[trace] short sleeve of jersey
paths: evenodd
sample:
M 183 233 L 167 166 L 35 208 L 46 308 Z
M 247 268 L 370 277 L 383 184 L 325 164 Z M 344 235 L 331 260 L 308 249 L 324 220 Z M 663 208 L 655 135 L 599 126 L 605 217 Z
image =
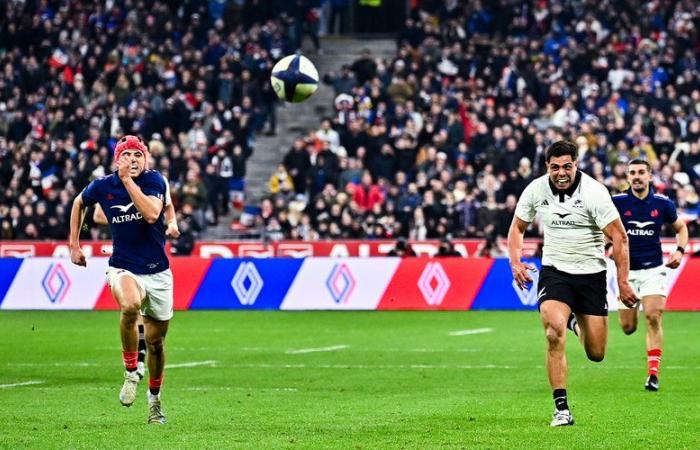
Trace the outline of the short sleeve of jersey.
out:
M 82 199 L 85 206 L 88 207 L 93 205 L 97 203 L 99 198 L 99 188 L 97 182 L 97 180 L 93 180 L 88 186 L 84 188 L 81 194 Z
M 142 187 L 142 191 L 145 195 L 157 197 L 158 198 L 165 203 L 166 184 L 162 175 L 154 172 L 153 171 L 145 181 Z
M 671 224 L 675 222 L 678 218 L 678 216 L 675 204 L 670 199 L 666 199 L 666 204 L 664 220 L 666 224 L 667 223 Z
M 521 195 L 518 201 L 515 212 L 515 216 L 526 222 L 530 223 L 534 221 L 536 215 L 535 202 L 535 181 L 527 186 Z
M 605 187 L 601 185 L 597 185 L 595 191 L 595 196 L 593 200 L 593 206 L 592 211 L 597 227 L 601 230 L 616 219 L 619 219 L 619 213 L 609 193 Z
M 172 202 L 170 191 L 170 186 L 168 180 L 163 175 L 163 180 L 165 184 L 165 189 L 164 206 L 169 206 Z

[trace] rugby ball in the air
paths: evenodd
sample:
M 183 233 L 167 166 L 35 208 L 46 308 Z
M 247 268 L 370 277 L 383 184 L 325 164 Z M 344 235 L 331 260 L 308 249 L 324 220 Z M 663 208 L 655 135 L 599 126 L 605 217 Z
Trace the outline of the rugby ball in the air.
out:
M 278 97 L 283 101 L 296 103 L 305 101 L 317 90 L 319 78 L 317 70 L 311 61 L 307 58 L 301 55 L 289 55 L 278 61 L 273 68 L 271 76 L 271 83 L 274 90 Z

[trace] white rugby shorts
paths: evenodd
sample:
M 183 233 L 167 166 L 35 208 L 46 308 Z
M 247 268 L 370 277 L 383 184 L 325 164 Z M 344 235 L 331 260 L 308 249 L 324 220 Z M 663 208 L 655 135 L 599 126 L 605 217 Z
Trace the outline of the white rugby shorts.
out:
M 667 297 L 667 268 L 663 265 L 655 267 L 648 269 L 630 270 L 629 275 L 630 284 L 639 298 L 642 299 L 647 296 L 657 295 Z M 618 309 L 630 309 L 619 300 L 618 301 Z
M 169 321 L 173 316 L 173 307 L 174 303 L 173 294 L 173 277 L 170 268 L 154 274 L 135 274 L 125 269 L 110 267 L 106 270 L 108 285 L 112 288 L 122 276 L 129 276 L 135 280 L 143 296 L 141 303 L 141 314 L 160 321 Z

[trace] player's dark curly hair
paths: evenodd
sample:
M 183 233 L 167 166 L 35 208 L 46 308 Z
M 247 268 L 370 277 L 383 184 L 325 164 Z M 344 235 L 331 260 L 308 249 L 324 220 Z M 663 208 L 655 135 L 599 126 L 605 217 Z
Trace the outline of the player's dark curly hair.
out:
M 570 141 L 564 140 L 560 140 L 550 145 L 550 147 L 546 151 L 546 162 L 549 162 L 552 157 L 559 157 L 567 155 L 570 155 L 573 161 L 577 161 L 578 151 L 576 144 Z
M 648 171 L 652 170 L 651 164 L 646 160 L 638 158 L 631 160 L 628 164 L 628 166 L 635 165 L 644 165 L 646 166 Z

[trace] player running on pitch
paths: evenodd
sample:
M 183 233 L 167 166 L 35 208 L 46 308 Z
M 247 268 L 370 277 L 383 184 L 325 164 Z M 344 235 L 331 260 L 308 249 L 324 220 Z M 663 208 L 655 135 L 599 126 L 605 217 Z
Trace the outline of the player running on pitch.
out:
M 165 236 L 173 238 L 177 238 L 181 235 L 179 229 L 177 222 L 175 209 L 171 197 L 168 179 L 163 176 L 166 188 L 166 193 L 164 199 L 164 216 L 166 224 Z M 137 317 L 138 341 L 137 373 L 142 380 L 145 375 L 145 367 L 146 351 L 147 347 L 145 339 L 145 332 L 142 315 L 138 314 Z M 98 202 L 94 207 L 93 220 L 96 224 L 105 225 L 109 225 L 109 222 Z
M 165 250 L 165 227 L 163 221 L 163 202 L 166 192 L 165 179 L 157 172 L 146 169 L 148 149 L 141 139 L 135 136 L 124 136 L 118 141 L 115 151 L 116 173 L 93 181 L 75 198 L 71 213 L 69 242 L 71 254 L 71 261 L 75 264 L 85 266 L 86 260 L 79 244 L 79 235 L 86 207 L 99 203 L 108 220 L 113 240 L 113 251 L 107 272 L 108 283 L 114 297 L 120 306 L 120 329 L 125 370 L 124 382 L 119 398 L 123 406 L 131 406 L 135 400 L 139 378 L 137 371 L 138 350 L 136 325 L 138 313 L 142 314 L 145 327 L 145 337 L 148 348 L 149 388 L 148 396 L 149 410 L 148 423 L 163 424 L 165 420 L 161 405 L 160 392 L 165 364 L 164 341 L 173 312 L 173 280 Z
M 567 365 L 565 349 L 567 323 L 573 311 L 579 324 L 582 342 L 589 360 L 598 362 L 604 359 L 608 335 L 606 263 L 604 253 L 605 235 L 613 242 L 613 257 L 616 262 L 620 297 L 627 305 L 632 305 L 638 300 L 628 281 L 629 264 L 627 235 L 606 187 L 576 169 L 577 147 L 573 142 L 557 141 L 546 150 L 547 174 L 532 181 L 523 192 L 518 203 L 508 237 L 508 246 L 512 272 L 517 284 L 522 288 L 533 281 L 529 274 L 535 268 L 521 262 L 524 233 L 539 213 L 544 230 L 544 241 L 542 267 L 537 288 L 540 314 L 547 342 L 546 365 L 555 405 L 551 426 L 574 425 L 574 419 L 570 411 L 567 398 Z
M 655 391 L 659 389 L 659 369 L 663 344 L 662 313 L 664 309 L 666 296 L 666 268 L 675 269 L 679 267 L 688 242 L 688 230 L 686 224 L 678 217 L 675 206 L 668 197 L 656 193 L 650 185 L 652 176 L 650 165 L 647 161 L 636 159 L 629 162 L 627 177 L 630 187 L 626 192 L 613 196 L 613 201 L 620 214 L 630 242 L 630 283 L 639 295 L 646 319 L 647 327 L 646 342 L 648 369 L 648 376 L 645 383 L 646 390 Z M 663 263 L 660 236 L 663 223 L 671 224 L 676 234 L 677 248 L 665 265 Z M 620 323 L 625 334 L 633 334 L 637 327 L 639 303 L 629 308 L 620 302 L 619 309 Z

